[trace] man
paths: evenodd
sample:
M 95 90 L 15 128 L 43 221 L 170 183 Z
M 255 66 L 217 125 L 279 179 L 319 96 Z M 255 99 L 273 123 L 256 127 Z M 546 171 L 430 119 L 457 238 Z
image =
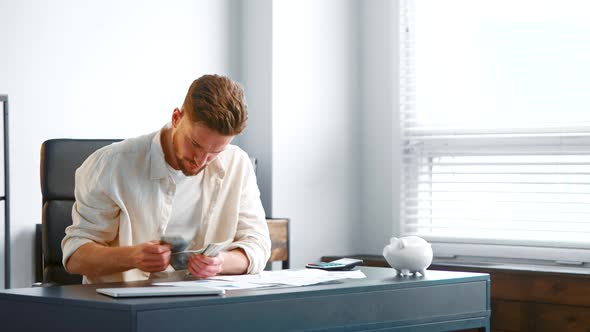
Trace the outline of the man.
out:
M 173 270 L 169 265 L 171 256 L 170 246 L 158 240 L 164 235 L 181 235 L 190 243 L 189 249 L 200 249 L 208 244 L 232 240 L 232 245 L 216 256 L 192 255 L 188 262 L 188 270 L 194 277 L 208 277 L 220 274 L 257 273 L 263 269 L 270 255 L 270 238 L 252 165 L 246 153 L 229 142 L 246 127 L 247 111 L 242 87 L 225 76 L 206 75 L 192 82 L 181 109 L 174 109 L 171 122 L 157 132 L 123 141 L 100 149 L 91 155 L 76 172 L 75 203 L 72 210 L 73 224 L 66 229 L 66 235 L 62 242 L 63 264 L 68 272 L 84 275 L 84 283 L 124 281 L 147 279 L 150 273 Z

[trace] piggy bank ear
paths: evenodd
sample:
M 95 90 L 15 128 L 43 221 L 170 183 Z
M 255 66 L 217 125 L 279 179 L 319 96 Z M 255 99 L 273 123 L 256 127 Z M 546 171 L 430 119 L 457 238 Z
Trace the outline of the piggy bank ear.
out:
M 402 238 L 399 242 L 399 249 L 402 249 L 406 247 L 407 245 L 407 241 L 403 239 Z
M 390 244 L 393 246 L 394 245 L 398 242 L 398 238 L 396 237 L 392 237 L 390 240 Z

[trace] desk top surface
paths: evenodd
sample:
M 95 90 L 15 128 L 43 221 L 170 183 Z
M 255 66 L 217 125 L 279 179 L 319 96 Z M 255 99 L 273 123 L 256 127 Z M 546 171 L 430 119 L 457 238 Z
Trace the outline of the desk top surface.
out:
M 325 296 L 338 294 L 388 290 L 474 282 L 490 281 L 489 275 L 482 273 L 447 271 L 427 270 L 426 276 L 395 276 L 391 268 L 360 267 L 367 277 L 363 279 L 349 279 L 309 286 L 297 287 L 278 287 L 241 290 L 228 290 L 224 296 L 187 296 L 136 298 L 123 298 L 117 299 L 96 293 L 96 288 L 113 287 L 127 287 L 150 286 L 150 281 L 140 281 L 120 283 L 24 288 L 0 290 L 0 300 L 14 300 L 61 304 L 65 303 L 95 307 L 102 307 L 114 310 L 131 310 L 158 309 L 170 307 L 207 305 L 236 302 L 265 301 L 287 297 L 294 298 L 312 296 Z

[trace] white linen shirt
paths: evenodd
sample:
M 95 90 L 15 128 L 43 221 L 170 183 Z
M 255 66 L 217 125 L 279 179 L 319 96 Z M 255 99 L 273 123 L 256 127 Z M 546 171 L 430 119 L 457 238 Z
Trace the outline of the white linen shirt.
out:
M 150 134 L 125 140 L 102 148 L 93 153 L 77 170 L 75 176 L 75 203 L 72 210 L 73 225 L 66 228 L 65 236 L 61 243 L 64 267 L 72 254 L 83 244 L 93 242 L 106 246 L 130 246 L 160 238 L 170 220 L 175 189 L 175 185 L 169 174 L 159 141 L 160 131 Z M 264 268 L 270 255 L 270 238 L 252 164 L 246 153 L 237 146 L 230 145 L 203 169 L 201 226 L 193 240 L 195 250 L 213 242 L 220 242 L 230 239 L 234 241 L 228 250 L 242 248 L 250 261 L 247 273 L 258 273 Z M 98 283 L 149 279 L 149 273 L 135 268 L 121 273 L 91 278 L 84 276 L 84 283 Z

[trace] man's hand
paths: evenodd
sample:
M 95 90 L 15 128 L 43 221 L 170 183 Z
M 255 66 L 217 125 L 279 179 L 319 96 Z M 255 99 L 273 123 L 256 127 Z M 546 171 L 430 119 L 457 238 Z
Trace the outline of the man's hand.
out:
M 223 251 L 214 257 L 205 256 L 201 254 L 197 255 L 190 255 L 188 263 L 188 269 L 193 276 L 203 278 L 212 277 L 219 274 L 232 275 L 246 273 L 249 265 L 249 261 L 243 249 L 238 248 L 228 251 Z
M 79 247 L 72 255 L 66 263 L 68 272 L 72 273 L 81 274 L 92 277 L 96 277 L 125 271 L 136 268 L 146 272 L 159 272 L 166 269 L 170 261 L 171 251 L 169 245 L 160 244 L 160 241 L 155 240 L 139 244 L 134 246 L 114 247 L 108 247 L 93 242 L 87 243 Z
M 160 243 L 160 241 L 155 240 L 139 244 L 133 247 L 132 259 L 134 267 L 146 272 L 157 272 L 164 271 L 170 263 L 171 253 L 170 245 Z
M 194 254 L 189 257 L 188 265 L 188 269 L 193 276 L 203 278 L 212 277 L 219 274 L 223 273 L 223 265 L 225 261 L 225 252 L 220 252 L 215 256 L 211 257 L 200 254 Z

